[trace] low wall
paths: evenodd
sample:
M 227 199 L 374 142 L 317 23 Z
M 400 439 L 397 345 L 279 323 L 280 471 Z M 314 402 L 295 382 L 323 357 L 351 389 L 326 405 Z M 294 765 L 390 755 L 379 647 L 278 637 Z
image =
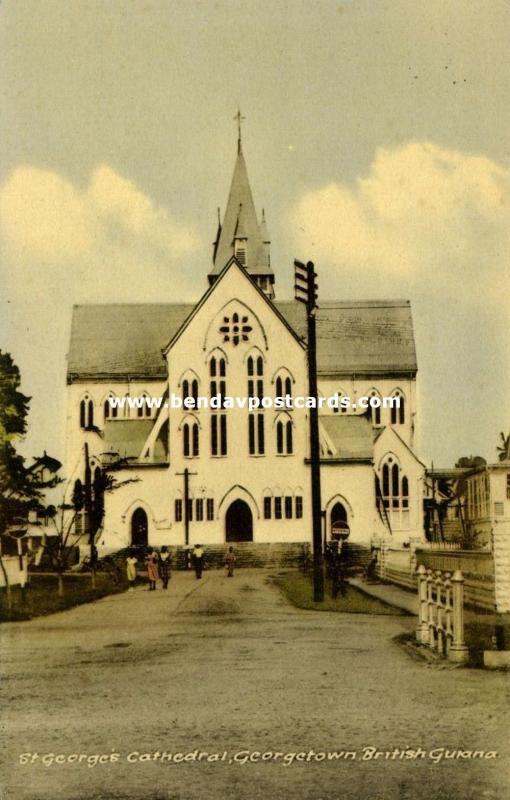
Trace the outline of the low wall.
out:
M 404 588 L 413 590 L 417 588 L 417 582 L 414 574 L 416 565 L 414 554 L 410 549 L 394 549 L 383 545 L 378 548 L 378 573 L 380 578 L 391 582 Z
M 457 570 L 461 571 L 465 579 L 464 590 L 464 600 L 467 605 L 486 610 L 494 610 L 496 606 L 495 595 L 494 561 L 493 554 L 489 551 L 457 551 L 448 552 L 444 550 L 438 551 L 426 549 L 416 549 L 416 556 L 417 564 L 423 564 L 427 569 L 438 570 L 452 573 Z
M 499 521 L 495 524 L 493 534 L 494 561 L 495 577 L 496 610 L 500 613 L 505 613 L 510 612 L 510 520 Z
M 448 550 L 442 545 L 438 550 L 429 545 L 415 550 L 390 548 L 383 543 L 377 547 L 378 555 L 378 574 L 380 578 L 410 590 L 417 591 L 416 567 L 421 564 L 434 571 L 450 572 L 461 571 L 465 579 L 464 590 L 465 603 L 478 609 L 503 611 L 510 610 L 509 592 L 503 586 L 499 592 L 499 602 L 496 606 L 496 596 L 493 553 L 489 551 L 465 551 L 456 549 Z M 505 558 L 508 569 L 503 568 L 499 571 L 506 576 L 510 591 L 510 537 L 500 544 L 501 556 Z

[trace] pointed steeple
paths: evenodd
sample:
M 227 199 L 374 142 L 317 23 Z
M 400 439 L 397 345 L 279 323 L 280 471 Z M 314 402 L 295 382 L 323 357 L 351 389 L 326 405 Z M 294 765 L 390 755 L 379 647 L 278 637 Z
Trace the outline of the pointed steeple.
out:
M 213 268 L 208 275 L 211 284 L 232 257 L 236 256 L 240 262 L 268 296 L 274 298 L 274 276 L 269 263 L 269 243 L 264 221 L 259 226 L 241 144 L 240 119 L 238 119 L 238 150 L 228 199 L 223 222 L 218 229 L 218 233 L 213 252 Z

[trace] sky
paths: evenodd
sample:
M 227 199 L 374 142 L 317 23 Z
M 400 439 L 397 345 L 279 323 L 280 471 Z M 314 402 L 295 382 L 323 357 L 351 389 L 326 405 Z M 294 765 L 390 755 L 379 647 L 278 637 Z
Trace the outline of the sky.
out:
M 21 370 L 23 390 L 32 398 L 24 453 L 63 456 L 65 376 L 72 304 L 90 302 L 159 302 L 198 299 L 206 288 L 218 207 L 224 210 L 236 152 L 235 112 L 240 104 L 244 117 L 243 146 L 257 209 L 266 209 L 278 299 L 291 298 L 293 258 L 315 260 L 321 295 L 328 299 L 411 299 L 419 365 L 420 457 L 439 466 L 452 465 L 461 455 L 480 454 L 494 461 L 499 433 L 510 429 L 510 47 L 510 2 L 506 0 L 320 0 L 254 0 L 179 2 L 172 0 L 2 0 L 0 16 L 0 348 L 10 352 Z

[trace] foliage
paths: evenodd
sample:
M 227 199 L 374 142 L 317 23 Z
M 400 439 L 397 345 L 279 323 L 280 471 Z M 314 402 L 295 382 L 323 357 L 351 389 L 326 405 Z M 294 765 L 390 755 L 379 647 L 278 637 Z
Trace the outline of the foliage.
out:
M 498 461 L 503 461 L 510 460 L 510 434 L 506 435 L 502 432 L 500 432 L 501 445 L 497 446 L 498 456 Z
M 459 458 L 455 464 L 455 468 L 473 468 L 481 466 L 485 466 L 487 463 L 486 459 L 480 456 L 474 456 L 470 455 Z
M 21 380 L 19 370 L 9 354 L 0 351 L 0 534 L 13 525 L 22 524 L 27 518 L 28 510 L 40 508 L 40 501 L 44 490 L 55 486 L 61 480 L 56 476 L 47 481 L 42 481 L 35 470 L 26 465 L 24 457 L 16 452 L 15 442 L 21 439 L 26 432 L 27 420 L 30 399 L 20 392 Z
M 481 536 L 481 532 L 464 526 L 461 531 L 453 540 L 460 545 L 461 550 L 476 550 L 479 545 L 479 541 Z
M 12 587 L 10 608 L 4 591 L 0 589 L 0 621 L 26 620 L 38 616 L 54 613 L 78 605 L 96 600 L 108 595 L 124 591 L 127 586 L 127 582 L 123 575 L 123 581 L 115 582 L 110 574 L 100 572 L 96 576 L 96 585 L 92 586 L 87 575 L 81 574 L 65 576 L 65 595 L 59 595 L 56 591 L 56 580 L 54 576 L 46 575 L 31 575 L 29 583 L 23 594 L 18 586 Z

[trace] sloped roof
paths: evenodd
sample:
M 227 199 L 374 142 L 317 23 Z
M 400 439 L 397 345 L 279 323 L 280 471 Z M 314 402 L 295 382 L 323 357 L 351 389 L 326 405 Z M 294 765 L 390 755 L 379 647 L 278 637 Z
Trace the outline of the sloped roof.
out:
M 74 307 L 68 361 L 68 377 L 110 376 L 161 379 L 166 378 L 166 367 L 162 354 L 163 348 L 193 310 L 195 304 L 112 304 L 108 305 L 79 305 Z
M 153 379 L 164 379 L 166 375 L 162 351 L 195 308 L 194 304 L 115 304 L 111 305 L 82 305 L 74 307 L 68 363 L 68 380 L 92 377 L 96 379 L 135 377 Z M 321 304 L 317 314 L 317 359 L 319 375 L 345 376 L 350 375 L 364 376 L 407 373 L 414 374 L 417 368 L 410 301 L 366 301 L 332 302 Z M 275 307 L 299 337 L 306 338 L 306 318 L 304 305 L 295 301 L 273 303 Z
M 103 435 L 105 452 L 115 452 L 122 458 L 129 458 L 138 459 L 144 444 L 154 425 L 154 419 L 133 419 L 129 420 L 106 420 Z M 154 450 L 155 461 L 165 461 L 167 454 L 165 443 L 162 438 L 158 437 Z
M 333 449 L 326 454 L 321 455 L 321 460 L 370 461 L 373 456 L 373 435 L 371 423 L 366 415 L 347 415 L 334 414 L 330 415 L 320 415 L 319 420 L 321 428 L 325 431 L 327 438 Z
M 416 372 L 417 366 L 411 308 L 409 300 L 362 300 L 358 301 L 337 301 L 321 302 L 316 315 L 318 373 L 324 375 L 329 374 L 337 376 Z M 289 323 L 301 336 L 306 337 L 306 321 L 304 306 L 296 302 L 276 303 Z

